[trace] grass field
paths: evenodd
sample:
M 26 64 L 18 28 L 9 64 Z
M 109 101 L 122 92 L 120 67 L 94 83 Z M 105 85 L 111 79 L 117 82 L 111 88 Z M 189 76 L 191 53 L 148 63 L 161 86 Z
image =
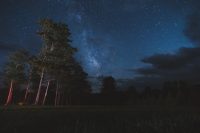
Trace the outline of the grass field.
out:
M 160 108 L 152 107 L 154 108 L 146 107 L 126 107 L 118 106 L 120 107 L 112 106 L 114 107 L 96 106 L 85 106 L 53 107 L 48 106 L 44 107 L 32 106 L 27 107 L 13 106 L 8 107 L 0 107 L 0 133 L 200 133 L 200 113 L 199 109 L 179 107 L 180 108 Z

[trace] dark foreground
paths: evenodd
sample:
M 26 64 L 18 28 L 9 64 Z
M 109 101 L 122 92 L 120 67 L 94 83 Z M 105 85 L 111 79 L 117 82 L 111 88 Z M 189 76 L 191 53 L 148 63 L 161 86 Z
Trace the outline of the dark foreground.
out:
M 200 133 L 200 113 L 199 109 L 183 108 L 170 109 L 168 108 L 152 108 L 120 107 L 98 107 L 100 106 L 92 107 L 83 107 L 77 106 L 75 107 L 59 107 L 55 108 L 51 107 L 11 107 L 7 108 L 1 107 L 0 110 L 0 133 Z

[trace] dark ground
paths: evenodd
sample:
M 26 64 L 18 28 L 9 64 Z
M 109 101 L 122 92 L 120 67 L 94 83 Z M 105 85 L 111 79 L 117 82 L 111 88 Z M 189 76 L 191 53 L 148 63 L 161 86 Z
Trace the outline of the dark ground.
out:
M 62 107 L 43 107 L 33 106 L 25 107 L 13 106 L 8 107 L 0 107 L 0 133 L 200 133 L 200 108 L 180 107 L 175 108 L 159 107 L 126 107 L 120 106 L 116 107 L 94 106 L 84 106 Z

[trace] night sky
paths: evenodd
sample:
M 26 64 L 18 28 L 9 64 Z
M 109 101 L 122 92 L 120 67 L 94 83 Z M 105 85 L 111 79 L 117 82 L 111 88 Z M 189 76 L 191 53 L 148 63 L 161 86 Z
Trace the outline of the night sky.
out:
M 79 51 L 76 56 L 77 60 L 79 60 L 86 72 L 91 76 L 111 75 L 117 78 L 132 78 L 137 77 L 140 75 L 146 75 L 152 77 L 160 76 L 163 74 L 169 73 L 164 70 L 171 68 L 169 72 L 173 72 L 186 64 L 191 64 L 192 63 L 186 61 L 185 55 L 191 55 L 196 52 L 197 56 L 189 58 L 188 60 L 194 59 L 200 59 L 198 45 L 191 41 L 192 38 L 189 33 L 188 38 L 184 33 L 188 19 L 188 15 L 192 14 L 197 10 L 200 3 L 198 0 L 0 0 L 0 62 L 2 67 L 8 53 L 20 48 L 25 48 L 34 54 L 38 52 L 41 46 L 42 42 L 41 38 L 36 33 L 39 29 L 38 20 L 42 18 L 52 18 L 54 21 L 67 23 L 72 33 L 73 46 L 77 47 Z M 165 64 L 176 64 L 178 60 L 184 60 L 179 65 L 179 67 L 172 65 L 168 66 Z M 184 67 L 183 70 L 185 73 L 188 68 Z M 196 67 L 199 66 L 193 63 L 192 65 Z M 194 70 L 190 65 L 190 69 Z

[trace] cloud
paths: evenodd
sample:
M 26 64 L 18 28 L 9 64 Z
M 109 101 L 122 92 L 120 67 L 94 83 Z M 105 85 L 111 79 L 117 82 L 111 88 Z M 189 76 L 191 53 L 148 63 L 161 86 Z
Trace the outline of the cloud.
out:
M 199 47 L 191 48 L 187 48 L 183 47 L 178 50 L 176 54 L 156 54 L 154 55 L 143 59 L 142 61 L 145 63 L 151 64 L 154 67 L 158 69 L 169 69 L 167 70 L 178 69 L 184 67 L 188 65 L 194 64 L 196 61 L 196 60 L 200 59 L 200 49 Z
M 136 80 L 142 80 L 146 82 L 147 83 L 151 83 L 149 82 L 155 83 L 156 81 L 177 80 L 182 80 L 199 81 L 200 69 L 200 13 L 195 13 L 188 17 L 188 19 L 184 33 L 193 43 L 194 47 L 189 48 L 185 47 L 183 47 L 179 49 L 173 54 L 155 54 L 149 57 L 142 59 L 142 63 L 143 62 L 150 65 L 146 67 L 139 68 L 135 70 L 140 76 L 137 77 Z
M 18 47 L 15 45 L 10 44 L 2 42 L 0 42 L 0 51 L 3 52 L 8 52 L 16 50 Z
M 179 79 L 186 80 L 198 80 L 200 73 L 200 48 L 198 47 L 194 47 L 196 48 L 180 48 L 176 54 L 157 54 L 146 58 L 142 60 L 144 62 L 150 64 L 150 66 L 136 69 L 136 72 L 144 78 L 143 76 L 150 78 L 158 78 L 161 80 L 181 80 Z
M 200 46 L 200 11 L 198 12 L 196 12 L 189 16 L 188 19 L 187 23 L 186 24 L 186 28 L 184 32 L 187 37 L 192 41 L 194 45 L 199 46 Z

